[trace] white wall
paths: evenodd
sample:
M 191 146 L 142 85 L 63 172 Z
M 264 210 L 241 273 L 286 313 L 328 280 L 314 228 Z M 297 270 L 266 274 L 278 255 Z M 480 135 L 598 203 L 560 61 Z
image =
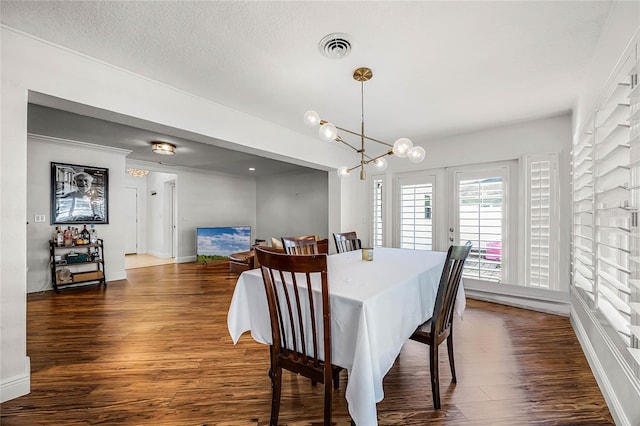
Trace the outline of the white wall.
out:
M 125 181 L 125 161 L 126 151 L 85 144 L 81 144 L 48 138 L 30 136 L 28 140 L 27 215 L 28 224 L 27 229 L 27 292 L 51 289 L 51 275 L 48 267 L 49 261 L 48 242 L 51 238 L 55 226 L 50 223 L 51 162 L 57 162 L 107 168 L 109 172 L 108 179 L 108 213 L 109 224 L 95 226 L 99 236 L 104 240 L 105 247 L 104 256 L 106 281 L 112 281 L 126 278 L 124 259 L 124 241 L 120 237 L 124 229 L 124 198 L 121 189 Z M 46 223 L 33 223 L 34 215 L 46 215 Z
M 620 352 L 591 308 L 575 293 L 571 294 L 571 320 L 579 340 L 616 423 L 620 425 L 640 425 L 640 381 L 637 376 L 638 371 L 631 371 Z M 575 111 L 573 123 L 573 134 L 577 136 L 593 114 L 604 86 L 616 67 L 619 59 L 630 43 L 635 42 L 634 38 L 640 29 L 640 2 L 616 2 L 612 10 L 593 57 Z
M 310 235 L 317 235 L 323 238 L 332 238 L 328 233 L 328 176 L 326 172 L 311 170 L 306 173 L 297 173 L 277 175 L 259 179 L 257 183 L 257 201 L 256 205 L 257 217 L 257 238 L 265 239 L 269 244 L 272 237 L 279 238 L 283 236 Z
M 312 138 L 157 82 L 24 34 L 2 25 L 0 37 L 2 44 L 0 63 L 1 68 L 0 165 L 0 329 L 0 402 L 29 392 L 30 368 L 26 348 L 27 233 L 26 227 L 27 207 L 27 104 L 30 91 L 176 128 L 228 142 L 226 146 L 237 144 L 247 151 L 255 153 L 267 153 L 273 159 L 293 159 L 301 164 L 314 164 L 322 168 L 336 168 L 348 159 L 345 151 Z M 268 146 L 264 146 L 264 134 L 272 135 Z M 186 252 L 195 248 L 180 247 L 178 252 Z M 332 192 L 331 197 L 341 196 Z
M 371 247 L 371 193 L 371 184 L 370 180 L 362 181 L 359 178 L 358 173 L 353 172 L 347 177 L 340 178 L 342 187 L 340 202 L 341 202 L 340 219 L 340 229 L 332 232 L 348 232 L 355 231 L 364 246 Z
M 247 178 L 231 176 L 190 172 L 178 172 L 178 230 L 179 234 L 178 261 L 196 261 L 196 227 L 250 225 L 253 233 L 256 228 L 256 183 L 254 178 Z
M 255 239 L 256 225 L 256 180 L 252 177 L 233 176 L 220 173 L 206 172 L 178 167 L 168 167 L 129 159 L 126 166 L 150 170 L 145 180 L 145 192 L 138 195 L 145 200 L 145 210 L 139 213 L 144 220 L 140 227 L 146 229 L 146 253 L 165 258 L 171 257 L 169 211 L 169 185 L 175 181 L 177 196 L 176 202 L 177 218 L 176 222 L 178 243 L 176 258 L 176 262 L 187 262 L 196 260 L 196 252 L 195 229 L 201 227 L 250 225 Z
M 570 195 L 570 184 L 571 116 L 567 114 L 519 123 L 420 143 L 425 148 L 427 155 L 423 163 L 415 164 L 403 159 L 390 157 L 388 169 L 384 172 L 386 187 L 384 194 L 385 203 L 385 242 L 390 246 L 393 239 L 392 181 L 397 173 L 443 168 L 462 165 L 521 159 L 525 154 L 548 153 L 559 153 L 560 171 L 560 229 L 564 231 L 558 240 L 560 256 L 561 273 L 560 282 L 565 293 L 568 291 L 569 269 L 569 230 L 571 204 Z M 356 230 L 363 241 L 370 241 L 371 226 L 370 209 L 370 182 L 364 183 L 358 180 L 356 175 L 344 179 L 342 195 L 342 228 Z

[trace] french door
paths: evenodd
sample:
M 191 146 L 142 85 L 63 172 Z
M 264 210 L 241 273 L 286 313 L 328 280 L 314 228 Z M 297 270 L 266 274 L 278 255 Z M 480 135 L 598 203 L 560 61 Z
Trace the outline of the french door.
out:
M 396 180 L 396 205 L 398 209 L 396 216 L 398 224 L 395 241 L 395 245 L 401 248 L 423 250 L 434 250 L 436 233 L 434 227 L 437 222 L 434 209 L 437 204 L 435 197 L 436 183 L 437 179 L 435 174 L 424 174 L 420 174 L 401 177 Z
M 517 176 L 517 163 L 513 161 L 465 166 L 431 170 L 417 173 L 399 174 L 394 180 L 394 246 L 401 248 L 446 251 L 449 245 L 462 245 L 469 241 L 474 245 L 466 263 L 463 276 L 467 279 L 495 282 L 508 282 L 510 272 L 514 270 L 516 246 L 509 240 L 516 235 L 517 228 L 509 222 L 510 214 L 514 211 L 515 183 Z

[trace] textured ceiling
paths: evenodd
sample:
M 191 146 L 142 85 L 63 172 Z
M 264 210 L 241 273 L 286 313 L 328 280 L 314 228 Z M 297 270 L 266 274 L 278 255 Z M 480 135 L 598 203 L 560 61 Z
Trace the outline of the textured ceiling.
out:
M 0 19 L 3 24 L 272 122 L 308 135 L 314 131 L 301 124 L 304 111 L 315 108 L 321 116 L 343 127 L 358 129 L 360 117 L 360 85 L 351 78 L 352 70 L 363 65 L 372 68 L 375 77 L 364 86 L 367 134 L 390 142 L 403 135 L 423 145 L 431 138 L 570 111 L 612 3 L 595 1 L 513 2 L 298 2 L 148 1 L 126 2 L 96 1 L 70 2 L 0 1 Z M 322 57 L 317 46 L 322 37 L 335 31 L 350 34 L 354 48 L 349 56 L 339 60 Z

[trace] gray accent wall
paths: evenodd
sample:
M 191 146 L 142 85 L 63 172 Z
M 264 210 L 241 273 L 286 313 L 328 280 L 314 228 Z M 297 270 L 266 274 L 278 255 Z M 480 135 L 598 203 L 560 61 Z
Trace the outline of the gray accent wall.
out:
M 317 235 L 322 238 L 329 237 L 328 189 L 329 183 L 328 172 L 311 170 L 306 173 L 283 174 L 259 179 L 256 184 L 257 238 L 265 239 L 269 242 L 272 237 L 279 238 L 283 236 L 310 235 Z M 330 248 L 332 243 L 330 238 Z

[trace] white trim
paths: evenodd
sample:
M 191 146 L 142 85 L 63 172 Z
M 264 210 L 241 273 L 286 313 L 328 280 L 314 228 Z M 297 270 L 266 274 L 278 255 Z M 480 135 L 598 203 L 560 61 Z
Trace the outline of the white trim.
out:
M 23 374 L 5 379 L 0 383 L 0 404 L 30 393 L 30 359 L 27 355 L 25 358 L 25 371 Z
M 166 253 L 150 250 L 147 251 L 148 254 L 159 258 L 166 259 L 172 258 L 171 254 L 170 253 Z
M 197 260 L 197 256 L 196 255 L 192 255 L 190 256 L 176 257 L 174 263 L 185 263 L 194 262 Z
M 31 133 L 27 133 L 28 138 L 32 138 L 43 142 L 50 143 L 56 143 L 62 145 L 69 145 L 75 147 L 85 148 L 95 150 L 126 155 L 130 154 L 132 151 L 130 150 L 94 144 L 85 142 L 42 135 Z
M 110 275 L 108 281 L 107 279 L 107 284 L 113 281 L 124 280 L 128 279 L 127 278 L 126 274 L 126 270 L 120 274 L 116 274 Z
M 523 308 L 541 312 L 564 316 L 569 316 L 570 308 L 570 298 L 568 292 L 561 292 L 537 288 L 526 287 L 519 285 L 515 285 L 482 281 L 468 278 L 464 278 L 464 287 L 467 297 L 474 299 Z
M 616 424 L 619 425 L 630 426 L 637 423 L 628 418 L 626 413 L 619 399 L 616 395 L 615 390 L 619 386 L 613 386 L 609 379 L 607 372 L 603 365 L 596 349 L 582 322 L 579 318 L 579 314 L 576 309 L 576 305 L 572 303 L 570 317 L 571 323 L 596 380 L 605 399 Z M 631 386 L 639 396 L 637 400 L 640 400 L 640 388 L 637 380 L 617 349 L 603 329 L 601 324 L 595 316 L 593 312 L 579 295 L 575 295 L 572 299 L 576 301 L 583 312 L 588 318 L 590 327 L 595 331 L 606 345 L 607 352 L 612 355 L 619 366 L 627 377 Z

